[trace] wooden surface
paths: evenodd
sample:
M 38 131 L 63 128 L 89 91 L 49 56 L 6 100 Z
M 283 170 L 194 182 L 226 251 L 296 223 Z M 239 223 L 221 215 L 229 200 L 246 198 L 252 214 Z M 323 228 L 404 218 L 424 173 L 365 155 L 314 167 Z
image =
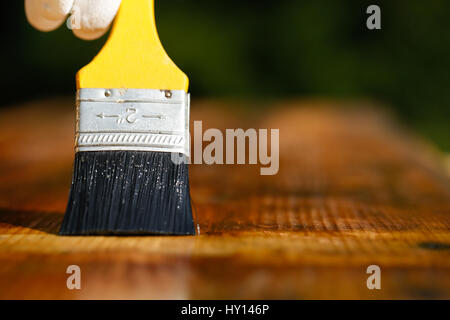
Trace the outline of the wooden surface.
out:
M 318 101 L 267 103 L 263 110 L 256 108 L 243 112 L 243 103 L 204 101 L 193 101 L 192 120 L 203 120 L 203 128 L 280 128 L 280 174 L 270 177 L 259 176 L 259 166 L 191 166 L 191 184 L 200 236 L 190 237 L 59 237 L 57 233 L 65 208 L 71 176 L 73 133 L 73 99 L 56 99 L 26 104 L 0 112 L 0 298 L 100 299 L 107 298 L 191 298 L 195 299 L 284 298 L 294 299 L 355 298 L 450 298 L 450 182 L 440 164 L 440 155 L 431 147 L 401 129 L 382 113 L 371 111 L 356 103 L 358 108 Z M 73 264 L 80 265 L 82 273 L 82 290 L 69 291 L 66 287 L 66 267 Z M 366 268 L 373 263 L 381 267 L 381 290 L 368 290 Z

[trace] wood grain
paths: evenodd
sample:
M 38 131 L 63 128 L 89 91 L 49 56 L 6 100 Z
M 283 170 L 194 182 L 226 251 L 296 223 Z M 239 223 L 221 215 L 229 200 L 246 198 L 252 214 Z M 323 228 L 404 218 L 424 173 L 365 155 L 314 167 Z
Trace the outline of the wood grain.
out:
M 56 234 L 62 219 L 67 199 L 73 156 L 73 105 L 71 99 L 52 99 L 9 108 L 0 112 L 0 298 L 17 299 L 184 299 L 247 299 L 270 298 L 307 299 L 450 298 L 450 182 L 442 166 L 440 154 L 427 144 L 400 127 L 385 113 L 366 107 L 364 102 L 346 103 L 322 101 L 299 101 L 266 103 L 262 108 L 246 108 L 246 102 L 194 101 L 191 119 L 203 121 L 203 128 L 280 128 L 280 172 L 274 176 L 259 176 L 259 166 L 233 165 L 191 165 L 191 188 L 200 235 L 192 237 L 61 237 Z M 80 265 L 82 272 L 82 289 L 74 292 L 66 288 L 66 267 L 73 264 Z M 382 290 L 368 290 L 366 268 L 372 264 L 380 265 L 382 272 Z

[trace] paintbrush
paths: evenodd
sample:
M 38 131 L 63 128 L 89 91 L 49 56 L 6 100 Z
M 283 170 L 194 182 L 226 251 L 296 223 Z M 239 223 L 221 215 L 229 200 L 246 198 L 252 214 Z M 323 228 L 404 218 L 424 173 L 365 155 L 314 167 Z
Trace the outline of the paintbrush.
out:
M 174 234 L 184 235 L 195 234 L 190 198 L 188 168 L 186 159 L 189 155 L 189 109 L 188 78 L 170 59 L 161 45 L 156 29 L 153 0 L 123 0 L 110 35 L 105 45 L 92 62 L 80 70 L 77 75 L 77 116 L 74 170 L 67 210 L 60 231 L 60 235 L 153 234 Z

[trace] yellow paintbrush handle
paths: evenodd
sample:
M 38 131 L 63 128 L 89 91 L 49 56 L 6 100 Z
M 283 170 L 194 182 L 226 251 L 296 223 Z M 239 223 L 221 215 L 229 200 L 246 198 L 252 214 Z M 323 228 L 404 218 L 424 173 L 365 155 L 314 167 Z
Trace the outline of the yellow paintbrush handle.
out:
M 154 0 L 123 0 L 109 38 L 99 54 L 94 58 L 92 62 L 80 70 L 77 75 L 77 89 L 88 88 L 115 88 L 148 89 L 188 90 L 188 78 L 172 61 L 166 53 L 158 37 L 155 20 L 154 9 Z

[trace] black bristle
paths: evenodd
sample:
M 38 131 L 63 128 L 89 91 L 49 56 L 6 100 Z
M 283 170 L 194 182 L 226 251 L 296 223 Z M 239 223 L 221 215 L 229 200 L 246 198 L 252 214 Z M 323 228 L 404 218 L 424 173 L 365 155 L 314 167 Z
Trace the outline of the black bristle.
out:
M 151 234 L 189 235 L 195 234 L 190 198 L 188 164 L 176 164 L 172 161 L 170 153 L 164 152 L 118 151 L 96 151 L 94 152 L 78 152 L 75 156 L 73 179 L 67 209 L 60 231 L 60 235 L 101 235 L 114 234 L 118 235 Z

